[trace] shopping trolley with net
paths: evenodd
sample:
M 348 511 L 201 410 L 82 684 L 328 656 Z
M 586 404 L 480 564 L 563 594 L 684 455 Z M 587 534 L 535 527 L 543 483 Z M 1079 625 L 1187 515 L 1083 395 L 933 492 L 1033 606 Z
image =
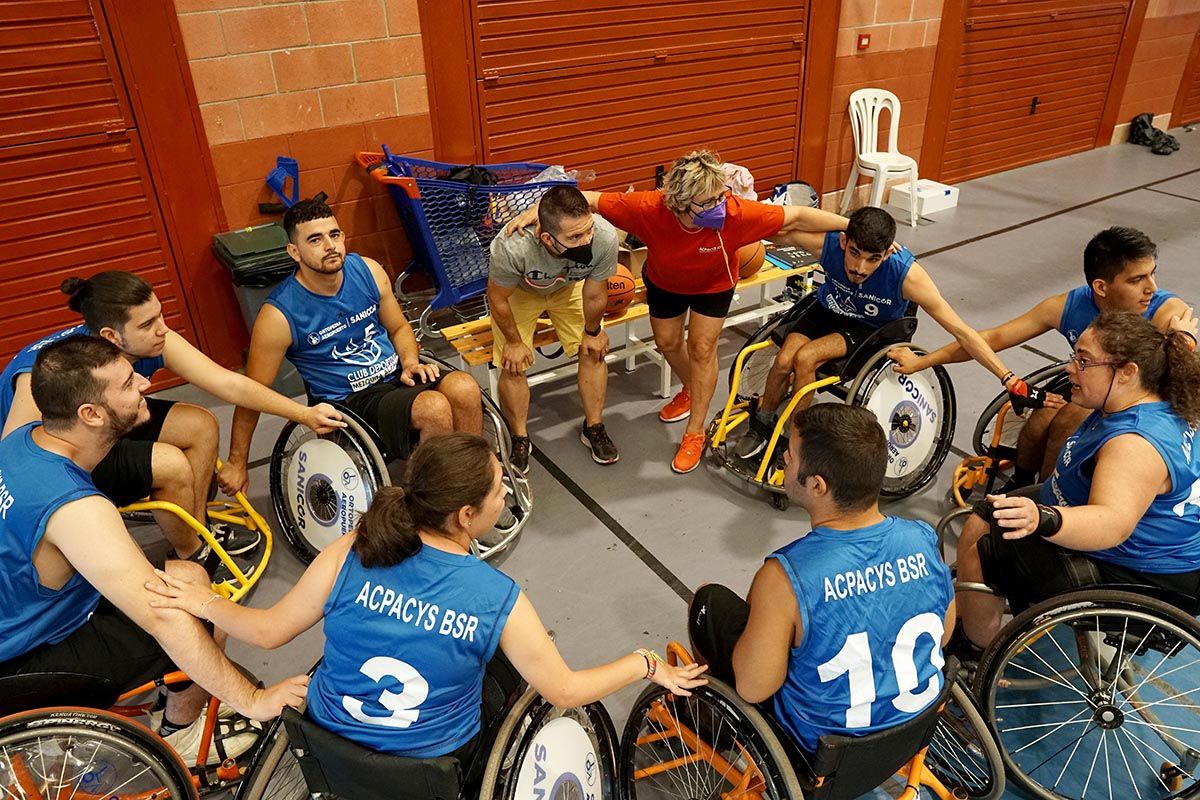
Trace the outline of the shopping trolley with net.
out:
M 438 329 L 430 320 L 434 312 L 484 297 L 486 289 L 491 241 L 509 221 L 538 200 L 543 193 L 555 185 L 576 185 L 570 180 L 535 181 L 548 165 L 529 163 L 509 163 L 486 165 L 462 165 L 424 160 L 392 154 L 385 144 L 382 153 L 362 152 L 356 158 L 373 178 L 386 186 L 393 199 L 413 249 L 415 261 L 424 266 L 435 287 L 435 295 L 419 313 L 418 336 L 438 335 Z M 487 312 L 479 305 L 479 317 Z

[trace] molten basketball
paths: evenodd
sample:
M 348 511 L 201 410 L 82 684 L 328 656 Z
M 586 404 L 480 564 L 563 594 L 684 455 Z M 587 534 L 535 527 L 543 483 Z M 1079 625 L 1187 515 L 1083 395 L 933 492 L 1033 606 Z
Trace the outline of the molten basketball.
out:
M 634 301 L 636 286 L 633 275 L 625 265 L 618 265 L 616 273 L 607 279 L 608 299 L 605 315 L 609 316 L 621 313 Z
M 739 268 L 739 275 L 742 279 L 750 277 L 759 271 L 765 262 L 766 252 L 764 244 L 760 241 L 739 248 L 737 252 Z

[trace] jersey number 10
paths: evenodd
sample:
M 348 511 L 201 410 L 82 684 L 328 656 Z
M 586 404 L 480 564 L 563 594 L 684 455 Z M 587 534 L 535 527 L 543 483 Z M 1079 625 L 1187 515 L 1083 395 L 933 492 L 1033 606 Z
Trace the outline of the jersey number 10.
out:
M 939 682 L 934 676 L 923 690 L 917 691 L 919 680 L 915 656 L 916 643 L 922 635 L 929 635 L 935 641 L 930 653 L 930 662 L 940 670 L 944 663 L 940 642 L 944 632 L 944 620 L 936 614 L 928 612 L 910 618 L 900 628 L 890 655 L 900 694 L 891 703 L 899 711 L 912 714 L 923 710 L 936 698 L 940 690 Z M 839 652 L 830 660 L 818 666 L 818 675 L 823 683 L 835 680 L 845 674 L 849 676 L 850 707 L 846 711 L 845 727 L 849 729 L 866 728 L 871 726 L 872 705 L 877 696 L 870 642 L 866 631 L 848 636 Z

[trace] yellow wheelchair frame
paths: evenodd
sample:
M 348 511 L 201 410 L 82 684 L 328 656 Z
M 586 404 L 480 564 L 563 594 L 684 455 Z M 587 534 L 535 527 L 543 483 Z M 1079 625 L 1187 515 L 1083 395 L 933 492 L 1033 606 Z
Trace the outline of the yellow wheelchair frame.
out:
M 772 493 L 772 502 L 778 506 L 786 504 L 786 495 L 783 486 L 783 469 L 771 468 L 775 449 L 786 428 L 797 406 L 803 398 L 825 387 L 839 383 L 842 379 L 839 375 L 823 378 L 808 384 L 793 394 L 777 421 L 763 453 L 760 463 L 753 474 L 744 470 L 736 459 L 727 458 L 724 453 L 724 445 L 734 431 L 740 426 L 747 423 L 750 417 L 750 400 L 738 401 L 738 391 L 746 359 L 753 353 L 773 345 L 771 339 L 743 348 L 736 358 L 728 398 L 722 413 L 710 424 L 708 442 L 714 458 L 723 466 L 752 485 L 758 486 Z
M 213 591 L 234 602 L 239 602 L 256 584 L 264 573 L 271 557 L 273 546 L 273 536 L 269 525 L 242 493 L 235 494 L 235 502 L 223 501 L 211 501 L 207 503 L 206 517 L 211 520 L 237 526 L 252 531 L 258 531 L 263 537 L 263 555 L 255 567 L 248 576 L 219 544 L 208 527 L 198 521 L 186 510 L 172 502 L 146 499 L 119 508 L 121 514 L 142 512 L 161 511 L 172 513 L 190 527 L 212 550 L 224 566 L 229 570 L 231 577 L 213 585 Z M 219 471 L 221 463 L 218 459 L 214 471 Z

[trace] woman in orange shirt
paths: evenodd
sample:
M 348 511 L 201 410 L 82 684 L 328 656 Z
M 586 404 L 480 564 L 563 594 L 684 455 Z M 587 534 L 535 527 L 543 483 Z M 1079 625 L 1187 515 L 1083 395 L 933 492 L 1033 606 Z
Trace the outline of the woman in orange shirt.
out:
M 717 343 L 740 276 L 737 249 L 762 239 L 794 231 L 817 232 L 845 230 L 847 220 L 839 215 L 807 207 L 769 205 L 737 198 L 728 191 L 723 163 L 716 154 L 701 149 L 680 157 L 666 174 L 662 190 L 634 192 L 583 192 L 592 210 L 644 241 L 649 248 L 644 277 L 651 325 L 656 344 L 684 385 L 682 389 L 658 414 L 663 422 L 687 421 L 687 427 L 671 468 L 678 473 L 688 473 L 699 465 L 705 438 L 704 428 L 718 376 Z M 536 221 L 536 207 L 518 217 L 507 230 L 522 228 Z

